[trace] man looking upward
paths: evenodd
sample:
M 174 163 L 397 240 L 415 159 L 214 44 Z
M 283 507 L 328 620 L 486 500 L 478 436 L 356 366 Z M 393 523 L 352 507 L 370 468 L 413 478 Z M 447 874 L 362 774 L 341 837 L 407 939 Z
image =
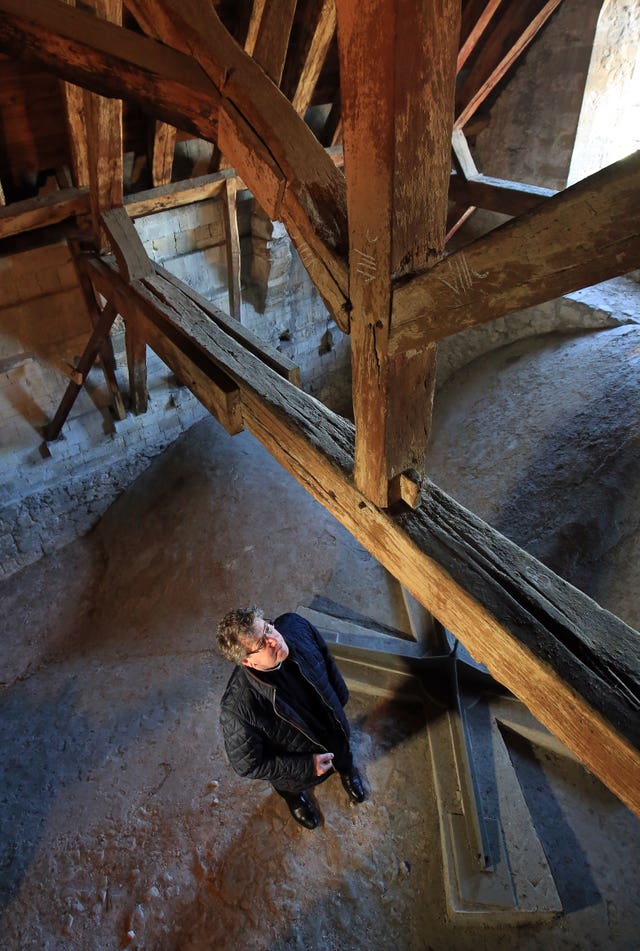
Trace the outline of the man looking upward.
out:
M 238 665 L 231 675 L 221 702 L 221 722 L 227 754 L 234 770 L 242 776 L 269 781 L 286 802 L 295 820 L 307 829 L 315 829 L 321 818 L 308 791 L 337 770 L 350 800 L 358 804 L 366 798 L 361 777 L 354 764 L 349 742 L 350 730 L 343 708 L 349 698 L 348 689 L 321 635 L 305 618 L 293 613 L 283 614 L 274 622 L 264 619 L 262 611 L 255 607 L 230 611 L 217 627 L 217 647 L 221 654 Z

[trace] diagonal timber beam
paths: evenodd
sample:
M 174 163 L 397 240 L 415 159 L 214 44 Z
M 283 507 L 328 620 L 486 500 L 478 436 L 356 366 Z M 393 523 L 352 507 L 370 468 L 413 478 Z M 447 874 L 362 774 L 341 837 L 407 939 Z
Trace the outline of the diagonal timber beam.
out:
M 347 225 L 344 177 L 300 117 L 255 62 L 236 45 L 209 4 L 191 0 L 174 4 L 133 0 L 128 4 L 142 22 L 146 3 L 151 28 L 162 30 L 162 43 L 97 18 L 56 0 L 0 0 L 0 49 L 17 58 L 39 62 L 67 80 L 105 96 L 123 97 L 139 103 L 147 113 L 219 145 L 268 214 L 285 222 L 310 275 L 338 325 L 348 330 Z M 184 41 L 185 50 L 171 49 L 171 39 L 190 37 L 210 77 L 193 58 L 190 44 Z M 190 19 L 199 26 L 190 32 L 184 21 Z
M 88 214 L 90 206 L 88 189 L 69 188 L 13 203 L 0 209 L 0 239 L 28 231 L 47 227 L 77 215 Z
M 174 279 L 169 285 L 160 276 L 128 286 L 111 263 L 95 260 L 86 263 L 97 290 L 113 297 L 126 320 L 144 321 L 155 338 L 170 341 L 174 356 L 181 355 L 176 371 L 187 381 L 192 366 L 198 372 L 195 394 L 207 404 L 209 380 L 223 375 L 238 387 L 242 422 L 265 446 L 270 453 L 382 563 L 443 625 L 461 639 L 470 652 L 619 797 L 640 815 L 640 662 L 639 635 L 429 483 L 424 487 L 420 508 L 394 515 L 372 504 L 353 484 L 354 427 L 268 368 L 200 310 Z
M 503 2 L 500 15 L 492 19 L 483 37 L 483 41 L 466 77 L 456 92 L 455 128 L 463 128 L 524 51 L 558 6 L 562 0 L 510 0 L 509 4 Z
M 393 354 L 423 348 L 425 344 L 471 327 L 627 272 L 640 266 L 640 154 L 639 150 L 550 198 L 528 213 L 507 223 L 448 257 L 429 271 L 410 279 L 395 290 L 393 304 L 393 330 L 389 350 Z
M 144 29 L 164 42 L 192 56 L 199 64 L 218 90 L 220 97 L 217 145 L 235 168 L 271 218 L 283 221 L 313 281 L 337 323 L 343 330 L 348 327 L 348 279 L 346 262 L 348 243 L 344 176 L 336 168 L 321 145 L 290 103 L 254 60 L 236 44 L 207 0 L 128 0 L 128 6 Z
M 336 0 L 305 0 L 300 18 L 300 32 L 294 54 L 288 59 L 282 82 L 283 91 L 298 113 L 303 117 L 310 104 L 336 29 Z
M 358 486 L 376 505 L 387 506 L 402 487 L 402 475 L 409 470 L 423 476 L 435 381 L 435 347 L 428 346 L 392 357 L 388 351 L 393 278 L 434 264 L 443 253 L 447 214 L 455 70 L 460 6 L 458 0 L 372 0 L 364 6 L 355 0 L 338 0 L 337 8 L 342 97 L 344 156 L 349 214 L 351 322 L 354 414 L 356 427 L 355 478 Z
M 109 301 L 100 315 L 82 354 L 53 419 L 43 429 L 43 436 L 46 441 L 51 441 L 57 438 L 79 394 L 104 342 L 108 336 L 118 312 L 117 308 Z

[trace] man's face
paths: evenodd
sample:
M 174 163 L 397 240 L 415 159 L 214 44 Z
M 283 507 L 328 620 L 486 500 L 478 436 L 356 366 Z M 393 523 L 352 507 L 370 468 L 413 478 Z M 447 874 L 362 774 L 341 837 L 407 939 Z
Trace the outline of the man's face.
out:
M 247 641 L 247 656 L 243 659 L 242 664 L 259 671 L 264 671 L 275 667 L 287 658 L 290 650 L 284 639 L 269 620 L 258 618 L 254 623 L 252 631 L 253 637 Z

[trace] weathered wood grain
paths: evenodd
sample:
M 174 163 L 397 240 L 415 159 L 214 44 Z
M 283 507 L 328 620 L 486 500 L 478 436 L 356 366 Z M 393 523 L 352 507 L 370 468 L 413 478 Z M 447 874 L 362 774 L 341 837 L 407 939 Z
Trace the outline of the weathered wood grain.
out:
M 466 77 L 456 92 L 455 128 L 463 128 L 523 52 L 557 7 L 562 0 L 512 0 L 505 9 L 504 3 L 500 15 L 492 19 L 485 31 L 483 41 Z
M 409 351 L 464 329 L 618 275 L 640 266 L 640 151 L 617 162 L 550 198 L 528 213 L 505 224 L 447 258 L 435 267 L 397 287 L 393 302 L 393 332 L 389 347 L 391 354 Z
M 284 221 L 305 262 L 318 257 L 321 266 L 310 275 L 338 323 L 344 325 L 347 284 L 346 260 L 348 244 L 344 178 L 329 159 L 321 145 L 287 100 L 261 69 L 233 40 L 207 0 L 166 0 L 159 6 L 155 0 L 130 0 L 130 8 L 146 30 L 196 59 L 219 91 L 227 119 L 224 142 L 221 127 L 219 143 L 222 152 L 234 166 L 270 216 Z M 285 182 L 286 187 L 274 190 L 274 165 L 278 171 L 275 177 Z
M 154 272 L 154 266 L 146 251 L 131 219 L 123 207 L 119 207 L 103 212 L 101 216 L 101 222 L 109 237 L 112 251 L 116 258 L 121 273 L 129 283 L 135 280 L 141 279 Z
M 114 269 L 98 261 L 89 264 L 104 291 L 115 294 L 125 313 L 141 306 L 148 320 L 184 354 L 194 355 L 205 375 L 207 365 L 220 370 L 240 387 L 243 423 L 288 471 L 360 541 L 450 631 L 563 742 L 631 808 L 640 813 L 640 635 L 456 503 L 434 485 L 426 483 L 418 510 L 393 515 L 374 506 L 353 484 L 354 426 L 268 369 L 217 326 L 193 309 L 179 292 L 160 287 L 161 300 L 151 292 L 156 281 L 127 286 Z
M 24 232 L 47 227 L 77 215 L 86 215 L 90 210 L 89 188 L 73 189 L 62 189 L 62 190 L 11 204 L 0 208 L 0 239 Z
M 225 189 L 223 195 L 223 214 L 225 233 L 225 246 L 227 266 L 227 276 L 229 307 L 229 314 L 241 322 L 242 316 L 241 280 L 241 250 L 237 216 L 236 187 L 235 179 L 228 178 L 225 183 Z
M 454 0 L 436 6 L 422 0 L 402 4 L 394 0 L 377 0 L 364 6 L 352 0 L 339 0 L 337 5 L 345 166 L 349 215 L 353 400 L 356 429 L 355 479 L 361 490 L 379 505 L 387 505 L 390 481 L 408 469 L 424 473 L 424 458 L 430 425 L 434 383 L 435 348 L 426 346 L 394 359 L 388 352 L 393 278 L 435 263 L 443 252 L 447 211 L 459 4 Z
M 336 30 L 336 0 L 304 0 L 303 6 L 298 2 L 300 26 L 295 53 L 289 56 L 281 85 L 284 93 L 300 115 L 304 116 L 311 102 L 315 88 Z
M 151 171 L 151 180 L 154 187 L 166 185 L 171 183 L 177 130 L 173 125 L 156 120 L 151 123 L 150 132 L 149 163 Z

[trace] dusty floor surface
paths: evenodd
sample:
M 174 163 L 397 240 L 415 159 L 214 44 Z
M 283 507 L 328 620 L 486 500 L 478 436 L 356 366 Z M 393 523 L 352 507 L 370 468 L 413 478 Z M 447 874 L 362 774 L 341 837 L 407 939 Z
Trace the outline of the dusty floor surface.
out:
M 247 433 L 230 439 L 212 420 L 199 424 L 151 465 L 87 538 L 21 572 L 0 587 L 3 624 L 0 711 L 3 746 L 0 810 L 0 948 L 27 949 L 270 949 L 445 951 L 449 949 L 627 949 L 636 946 L 640 917 L 639 823 L 599 782 L 565 759 L 517 743 L 511 754 L 563 902 L 563 916 L 519 927 L 511 921 L 491 928 L 447 918 L 439 828 L 422 711 L 360 694 L 349 702 L 356 747 L 371 793 L 370 802 L 352 807 L 335 777 L 316 792 L 326 823 L 312 834 L 296 825 L 269 786 L 237 779 L 224 762 L 217 707 L 231 667 L 212 652 L 212 629 L 219 615 L 237 602 L 259 602 L 272 615 L 322 597 L 383 622 L 398 625 L 399 589 L 370 556 L 280 468 Z M 533 549 L 537 540 L 589 582 L 602 602 L 637 627 L 637 526 L 622 519 L 637 517 L 637 398 L 622 405 L 620 360 L 640 352 L 640 333 L 621 331 L 580 350 L 582 337 L 522 343 L 483 360 L 485 385 L 474 366 L 450 383 L 438 409 L 431 474 L 460 500 Z M 605 518 L 611 558 L 599 566 L 575 532 Z M 573 507 L 572 444 L 580 462 L 580 487 L 614 499 L 604 516 L 592 501 Z M 579 417 L 575 431 L 560 414 L 575 392 L 566 379 L 584 379 L 591 366 L 592 381 L 567 412 Z M 526 392 L 526 413 L 498 387 L 501 379 Z M 606 421 L 601 434 L 593 418 L 596 405 Z M 591 456 L 577 434 L 585 426 Z

